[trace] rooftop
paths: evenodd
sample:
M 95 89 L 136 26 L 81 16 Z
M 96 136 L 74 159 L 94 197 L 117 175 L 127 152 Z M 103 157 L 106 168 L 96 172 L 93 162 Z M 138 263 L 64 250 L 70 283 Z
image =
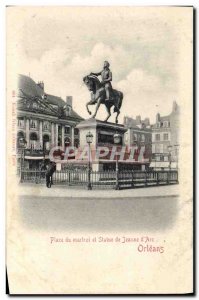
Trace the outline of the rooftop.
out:
M 168 126 L 165 127 L 170 127 L 170 125 L 169 124 L 172 117 L 178 115 L 180 110 L 179 106 L 176 101 L 173 101 L 173 103 L 172 110 L 170 114 L 165 116 L 161 116 L 160 113 L 157 113 L 156 116 L 156 123 L 152 125 L 153 130 L 155 128 L 165 128 L 164 123 L 164 122 L 168 122 Z
M 136 116 L 135 120 L 133 117 L 131 117 L 125 116 L 124 119 L 124 124 L 126 128 L 143 129 L 149 129 L 151 128 L 150 123 L 150 119 L 148 118 L 146 118 L 142 120 L 141 117 L 142 116 Z
M 45 103 L 53 106 L 57 106 L 57 110 L 59 108 L 64 108 L 62 107 L 67 106 L 67 103 L 60 97 L 46 93 L 38 84 L 36 84 L 34 80 L 28 76 L 27 76 L 20 74 L 18 76 L 18 81 L 19 97 L 24 96 L 30 99 L 32 98 L 32 100 L 36 97 L 37 97 L 41 100 L 43 100 L 43 96 L 46 95 L 46 98 Z M 70 114 L 65 117 L 67 118 L 78 119 L 78 121 L 83 120 L 83 118 L 78 115 L 71 107 L 70 109 Z

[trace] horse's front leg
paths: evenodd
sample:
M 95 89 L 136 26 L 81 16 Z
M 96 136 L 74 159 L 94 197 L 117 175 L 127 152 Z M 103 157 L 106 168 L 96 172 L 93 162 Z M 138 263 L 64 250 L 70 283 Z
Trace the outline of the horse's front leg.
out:
M 107 122 L 107 121 L 111 115 L 110 108 L 111 107 L 105 106 L 108 113 L 108 115 L 106 119 L 103 121 Z
M 97 101 L 97 103 L 96 107 L 95 112 L 92 117 L 93 118 L 95 118 L 98 110 L 101 103 L 101 99 L 100 97 Z
M 90 101 L 86 103 L 86 107 L 89 114 L 91 115 L 91 112 L 88 107 L 90 105 L 92 105 L 91 101 Z
M 86 103 L 86 107 L 89 114 L 91 115 L 93 113 L 89 110 L 88 106 L 90 105 L 92 105 L 96 104 L 95 94 L 92 92 L 91 93 L 91 100 L 90 101 Z
M 120 113 L 120 110 L 118 110 L 115 121 L 116 124 L 118 124 L 118 117 Z

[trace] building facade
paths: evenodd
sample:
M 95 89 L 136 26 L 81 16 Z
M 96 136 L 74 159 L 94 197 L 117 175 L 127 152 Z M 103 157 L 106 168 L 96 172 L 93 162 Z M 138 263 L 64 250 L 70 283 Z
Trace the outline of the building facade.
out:
M 158 113 L 156 116 L 156 123 L 152 127 L 152 162 L 150 166 L 157 170 L 162 169 L 177 168 L 178 162 L 179 140 L 179 113 L 180 113 L 178 104 L 174 100 L 171 114 L 166 116 L 162 116 Z
M 79 122 L 83 120 L 73 109 L 71 96 L 67 96 L 65 101 L 61 98 L 53 95 L 47 94 L 44 89 L 44 82 L 35 83 L 29 76 L 19 75 L 18 83 L 17 118 L 17 149 L 21 148 L 19 142 L 22 137 L 26 142 L 26 148 L 24 151 L 24 168 L 35 169 L 39 168 L 41 161 L 49 159 L 48 155 L 51 148 L 55 146 L 60 146 L 64 148 L 71 146 L 79 147 L 79 132 L 76 126 Z M 18 160 L 20 160 L 20 153 L 18 156 Z
M 125 144 L 129 147 L 136 147 L 138 152 L 140 152 L 142 147 L 144 150 L 143 154 L 144 158 L 142 162 L 135 161 L 134 164 L 134 169 L 139 169 L 144 170 L 148 168 L 150 164 L 151 160 L 152 152 L 152 132 L 149 118 L 147 118 L 143 120 L 141 120 L 141 116 L 136 116 L 136 119 L 135 119 L 125 116 L 124 119 L 124 126 L 127 128 L 127 132 L 125 134 Z

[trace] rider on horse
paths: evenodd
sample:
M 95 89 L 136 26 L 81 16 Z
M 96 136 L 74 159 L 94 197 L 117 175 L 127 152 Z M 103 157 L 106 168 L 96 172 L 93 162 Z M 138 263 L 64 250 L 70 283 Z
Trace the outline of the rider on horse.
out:
M 88 107 L 90 105 L 95 105 L 96 103 L 96 108 L 94 113 L 91 118 L 95 118 L 99 108 L 101 104 L 104 104 L 108 113 L 107 118 L 103 121 L 107 122 L 107 121 L 111 115 L 111 111 L 110 110 L 113 105 L 114 109 L 114 112 L 116 112 L 116 117 L 115 122 L 118 123 L 118 116 L 120 113 L 120 109 L 122 105 L 123 97 L 123 93 L 120 91 L 113 89 L 111 84 L 112 78 L 112 74 L 109 68 L 109 64 L 106 60 L 104 63 L 104 67 L 102 71 L 98 73 L 89 73 L 91 74 L 83 77 L 83 81 L 87 87 L 91 94 L 91 99 L 90 101 L 86 103 L 86 107 L 89 114 L 91 114 L 91 112 Z M 102 79 L 101 83 L 97 77 L 97 76 L 101 75 Z
M 101 74 L 102 80 L 101 82 L 105 89 L 106 93 L 106 99 L 104 100 L 108 101 L 110 100 L 110 96 L 112 91 L 112 87 L 111 83 L 112 79 L 112 73 L 109 68 L 110 65 L 108 61 L 104 61 L 104 67 L 102 71 L 98 73 L 93 73 L 92 71 L 91 75 L 100 76 Z

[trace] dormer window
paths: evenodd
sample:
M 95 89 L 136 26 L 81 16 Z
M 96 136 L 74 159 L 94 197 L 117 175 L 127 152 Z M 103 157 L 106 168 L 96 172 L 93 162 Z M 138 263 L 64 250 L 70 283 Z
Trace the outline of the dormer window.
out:
M 145 128 L 146 127 L 145 123 L 142 123 L 142 128 Z
M 38 104 L 35 102 L 33 102 L 33 106 L 32 104 L 33 109 L 37 109 L 38 108 Z
M 66 116 L 70 116 L 72 108 L 71 107 L 67 105 L 66 108 Z

